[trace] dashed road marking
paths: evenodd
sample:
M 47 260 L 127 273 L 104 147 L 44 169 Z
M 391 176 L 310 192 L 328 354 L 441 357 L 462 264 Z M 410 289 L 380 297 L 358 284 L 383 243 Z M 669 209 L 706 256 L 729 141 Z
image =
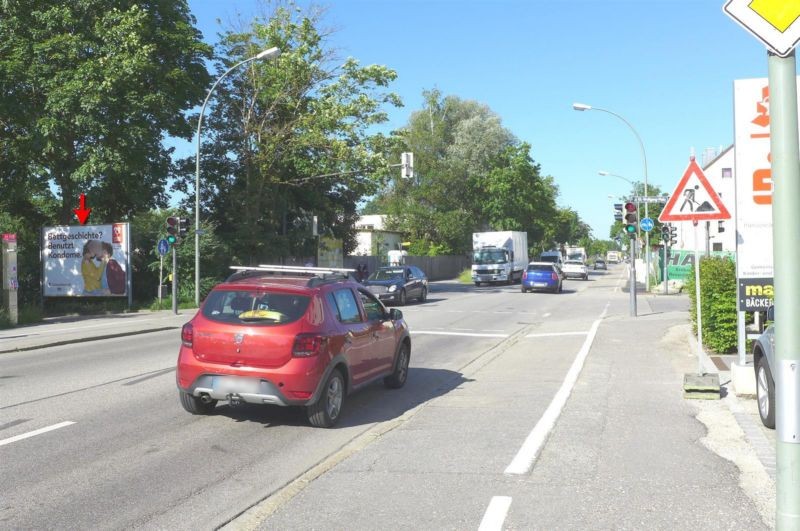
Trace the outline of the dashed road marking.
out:
M 494 496 L 491 500 L 487 508 L 480 525 L 479 531 L 498 531 L 502 529 L 506 517 L 509 509 L 512 502 L 512 498 L 508 496 Z
M 454 336 L 477 337 L 491 337 L 504 338 L 509 337 L 509 334 L 491 333 L 483 333 L 461 332 L 452 332 L 428 330 L 412 330 L 411 335 L 433 335 Z
M 74 424 L 76 423 L 72 421 L 67 421 L 49 426 L 4 439 L 0 440 L 0 446 L 2 446 L 25 439 L 32 437 L 58 429 Z
M 546 337 L 562 336 L 583 335 L 590 333 L 587 331 L 574 331 L 570 332 L 563 332 L 541 333 L 535 333 L 524 336 L 527 338 Z

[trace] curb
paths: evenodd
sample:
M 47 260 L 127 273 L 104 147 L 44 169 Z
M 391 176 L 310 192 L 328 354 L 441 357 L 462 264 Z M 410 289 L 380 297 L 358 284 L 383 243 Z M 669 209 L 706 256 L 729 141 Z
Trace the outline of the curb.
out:
M 150 333 L 171 330 L 176 330 L 180 328 L 179 326 L 166 326 L 151 329 L 139 330 L 79 338 L 67 340 L 54 341 L 43 344 L 0 350 L 0 354 L 4 354 L 27 351 L 72 344 L 102 340 Z

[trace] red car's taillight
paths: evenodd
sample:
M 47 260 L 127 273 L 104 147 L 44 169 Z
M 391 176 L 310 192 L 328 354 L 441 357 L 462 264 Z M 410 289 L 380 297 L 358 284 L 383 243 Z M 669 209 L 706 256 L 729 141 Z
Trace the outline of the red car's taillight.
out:
M 292 355 L 295 357 L 309 357 L 318 355 L 323 349 L 327 341 L 327 337 L 311 334 L 298 334 L 295 339 L 292 351 Z
M 187 323 L 182 327 L 181 336 L 182 344 L 188 347 L 192 347 L 193 341 L 193 327 L 191 323 Z
M 556 281 L 558 280 L 558 276 L 554 271 L 551 275 L 552 280 Z

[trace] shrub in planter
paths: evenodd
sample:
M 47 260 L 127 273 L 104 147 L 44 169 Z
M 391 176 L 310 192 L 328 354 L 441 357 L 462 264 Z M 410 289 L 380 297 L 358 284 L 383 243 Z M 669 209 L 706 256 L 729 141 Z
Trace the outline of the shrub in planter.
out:
M 704 345 L 717 353 L 725 353 L 735 351 L 737 344 L 737 302 L 735 262 L 729 257 L 702 257 L 700 261 L 700 281 L 701 287 L 700 302 L 702 317 L 702 332 Z M 697 327 L 695 281 L 695 272 L 692 268 L 685 289 L 689 294 L 691 301 L 690 314 L 695 332 Z

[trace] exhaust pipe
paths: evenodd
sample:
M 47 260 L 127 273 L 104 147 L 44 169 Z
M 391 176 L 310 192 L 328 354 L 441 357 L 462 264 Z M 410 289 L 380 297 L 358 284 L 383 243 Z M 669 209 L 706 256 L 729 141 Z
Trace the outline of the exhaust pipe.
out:
M 208 393 L 204 393 L 200 395 L 200 401 L 204 404 L 208 404 L 212 402 L 213 400 Z

